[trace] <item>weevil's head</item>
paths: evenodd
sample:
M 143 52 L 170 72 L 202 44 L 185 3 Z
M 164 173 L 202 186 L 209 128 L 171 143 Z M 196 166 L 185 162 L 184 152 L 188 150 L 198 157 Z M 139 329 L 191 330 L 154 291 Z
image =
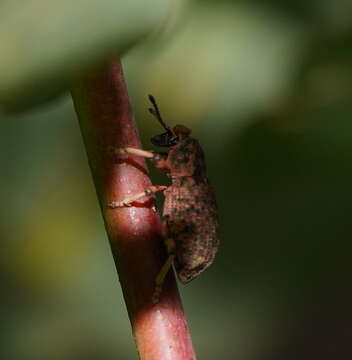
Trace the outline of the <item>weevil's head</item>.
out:
M 191 131 L 186 127 L 182 125 L 177 125 L 172 129 L 168 126 L 165 123 L 162 119 L 158 107 L 154 98 L 152 95 L 149 95 L 149 99 L 151 102 L 154 108 L 149 108 L 149 112 L 156 117 L 159 122 L 163 127 L 166 131 L 160 134 L 153 136 L 151 139 L 152 144 L 159 147 L 170 147 L 174 146 L 180 142 L 183 139 L 189 135 Z
M 167 129 L 166 132 L 159 134 L 154 136 L 150 139 L 153 145 L 160 147 L 171 147 L 175 145 L 179 142 L 179 138 L 176 135 L 171 129 Z

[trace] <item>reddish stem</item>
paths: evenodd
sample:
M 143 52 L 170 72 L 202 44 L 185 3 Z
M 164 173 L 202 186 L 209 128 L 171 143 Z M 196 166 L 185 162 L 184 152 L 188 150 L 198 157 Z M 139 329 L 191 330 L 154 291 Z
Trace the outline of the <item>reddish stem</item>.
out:
M 140 147 L 140 142 L 134 121 L 120 62 L 114 62 L 76 82 L 73 88 L 73 98 L 78 115 L 90 165 L 112 249 L 140 358 L 144 360 L 186 360 L 196 359 L 174 276 L 171 270 L 167 277 L 159 303 L 153 306 L 152 299 L 155 278 L 165 260 L 165 253 L 161 237 L 159 216 L 154 207 L 154 199 L 141 199 L 142 206 L 134 206 L 126 208 L 110 209 L 106 205 L 112 201 L 119 201 L 133 194 L 145 190 L 150 184 L 144 159 L 130 155 L 117 158 L 110 149 L 129 146 Z

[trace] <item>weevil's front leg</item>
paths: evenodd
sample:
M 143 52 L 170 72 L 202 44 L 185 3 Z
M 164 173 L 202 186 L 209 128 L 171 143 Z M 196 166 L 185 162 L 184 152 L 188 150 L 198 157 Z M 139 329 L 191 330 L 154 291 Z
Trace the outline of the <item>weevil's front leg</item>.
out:
M 165 279 L 166 276 L 173 264 L 175 256 L 175 242 L 172 238 L 167 238 L 165 241 L 165 245 L 167 249 L 168 257 L 166 261 L 159 272 L 155 280 L 155 287 L 152 299 L 153 304 L 155 304 L 159 302 L 159 300 L 162 290 Z
M 152 151 L 145 150 L 136 148 L 128 147 L 124 147 L 126 148 L 119 148 L 113 149 L 113 152 L 118 155 L 125 154 L 129 154 L 143 157 L 152 159 L 155 155 L 156 154 Z
M 147 158 L 151 160 L 155 168 L 159 169 L 161 171 L 165 171 L 169 169 L 169 165 L 167 162 L 167 153 L 162 153 L 134 148 L 130 147 L 126 147 L 124 148 L 112 148 L 111 151 L 115 154 L 119 155 L 124 154 L 129 154 L 142 157 Z
M 111 208 L 116 208 L 128 206 L 135 201 L 145 196 L 149 196 L 159 191 L 162 191 L 168 188 L 165 186 L 157 185 L 159 186 L 151 186 L 144 191 L 131 196 L 126 198 L 119 202 L 113 201 L 107 205 Z

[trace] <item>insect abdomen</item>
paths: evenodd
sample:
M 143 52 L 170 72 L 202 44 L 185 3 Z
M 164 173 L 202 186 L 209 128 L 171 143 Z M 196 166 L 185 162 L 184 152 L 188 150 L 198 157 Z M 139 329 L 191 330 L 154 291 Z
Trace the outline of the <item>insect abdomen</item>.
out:
M 174 184 L 165 192 L 164 215 L 167 221 L 168 237 L 173 238 L 176 245 L 176 252 L 175 267 L 179 278 L 182 283 L 186 283 L 192 280 L 208 267 L 212 262 L 217 252 L 219 240 L 218 233 L 218 220 L 216 203 L 212 187 L 207 182 L 201 183 L 195 183 L 193 178 L 183 178 L 179 184 Z

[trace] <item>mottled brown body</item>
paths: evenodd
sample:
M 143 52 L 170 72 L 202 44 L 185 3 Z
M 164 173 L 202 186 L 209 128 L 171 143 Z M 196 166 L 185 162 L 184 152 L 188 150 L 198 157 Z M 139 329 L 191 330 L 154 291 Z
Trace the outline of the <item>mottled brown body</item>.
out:
M 163 210 L 167 238 L 173 239 L 175 243 L 175 268 L 181 282 L 186 283 L 190 281 L 211 265 L 217 251 L 219 243 L 218 228 L 218 212 L 214 192 L 206 176 L 206 166 L 203 152 L 197 140 L 189 136 L 185 136 L 179 143 L 171 148 L 168 153 L 160 158 L 156 156 L 153 161 L 155 166 L 169 175 L 171 179 L 171 185 L 164 191 L 165 199 Z M 177 134 L 177 126 L 175 130 Z
M 154 107 L 149 110 L 159 121 L 166 131 L 153 137 L 151 141 L 154 145 L 169 148 L 168 152 L 155 152 L 129 147 L 115 150 L 119 154 L 129 154 L 149 158 L 155 167 L 171 178 L 171 186 L 151 186 L 143 192 L 132 195 L 118 202 L 113 201 L 108 205 L 112 208 L 130 206 L 138 199 L 152 195 L 159 191 L 163 191 L 165 196 L 163 211 L 163 229 L 165 245 L 169 256 L 155 279 L 155 289 L 152 299 L 153 303 L 157 303 L 162 290 L 163 283 L 170 268 L 174 263 L 178 277 L 183 284 L 190 281 L 211 265 L 218 249 L 219 241 L 218 229 L 219 225 L 217 206 L 214 191 L 207 179 L 204 153 L 198 141 L 190 136 L 191 130 L 182 125 L 177 125 L 172 129 L 167 126 L 162 119 L 154 97 L 148 96 Z

